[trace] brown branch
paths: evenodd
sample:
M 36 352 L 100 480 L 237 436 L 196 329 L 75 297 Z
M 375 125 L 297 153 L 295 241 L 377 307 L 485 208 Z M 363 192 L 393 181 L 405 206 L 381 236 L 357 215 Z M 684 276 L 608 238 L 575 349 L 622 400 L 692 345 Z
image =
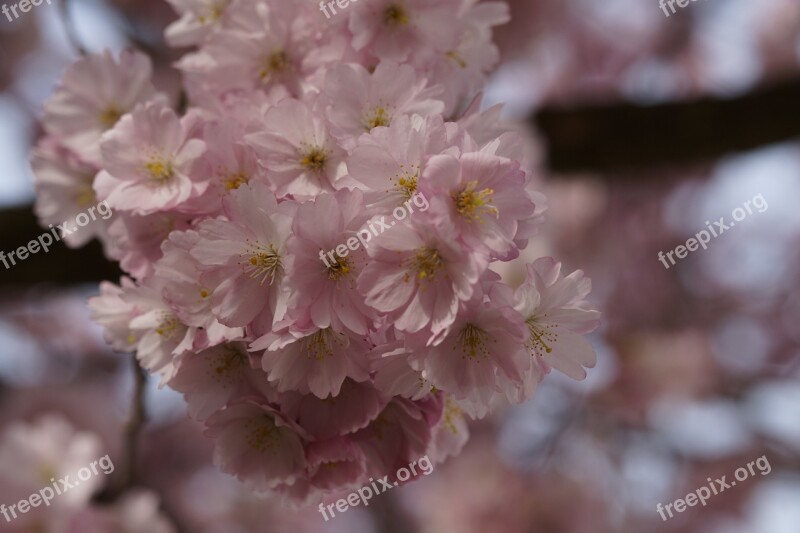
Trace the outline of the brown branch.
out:
M 125 459 L 124 463 L 125 467 L 118 479 L 118 490 L 123 491 L 135 486 L 138 480 L 137 469 L 140 433 L 142 428 L 146 422 L 147 416 L 145 406 L 145 390 L 147 382 L 147 373 L 140 365 L 135 356 L 131 355 L 131 366 L 134 376 L 133 396 L 130 417 L 124 429 L 123 440 Z
M 118 281 L 121 273 L 118 267 L 104 257 L 100 244 L 96 242 L 78 250 L 69 249 L 61 242 L 52 244 L 48 253 L 41 250 L 22 261 L 16 261 L 16 265 L 12 264 L 10 259 L 6 258 L 9 269 L 0 261 L 0 290 L 7 290 L 33 284 L 50 283 L 67 286 L 83 283 L 95 283 L 100 280 L 109 280 Z M 40 227 L 32 211 L 32 205 L 0 209 L 0 250 L 6 254 L 28 244 L 50 229 Z
M 118 470 L 118 474 L 111 486 L 93 498 L 94 502 L 100 504 L 110 504 L 116 501 L 123 495 L 135 487 L 146 488 L 158 493 L 159 491 L 143 483 L 139 475 L 140 442 L 142 434 L 142 429 L 147 420 L 147 414 L 145 406 L 145 392 L 147 384 L 147 373 L 140 365 L 135 356 L 130 354 L 130 363 L 134 379 L 130 416 L 123 430 L 122 442 L 124 458 L 122 468 Z M 159 494 L 161 502 L 160 511 L 172 525 L 176 533 L 182 533 L 186 531 L 177 514 L 169 505 L 163 496 Z
M 557 173 L 586 171 L 599 172 L 640 170 L 713 161 L 724 155 L 800 138 L 800 79 L 793 79 L 761 88 L 737 98 L 725 99 L 707 97 L 692 101 L 671 103 L 646 107 L 623 103 L 542 109 L 531 118 L 534 127 L 542 132 L 547 146 L 547 161 L 550 170 Z
M 130 415 L 123 429 L 122 440 L 122 451 L 123 459 L 121 466 L 116 468 L 114 477 L 111 484 L 93 498 L 94 502 L 100 504 L 110 504 L 117 501 L 120 497 L 132 488 L 139 486 L 138 468 L 139 464 L 139 443 L 141 436 L 142 428 L 146 422 L 147 417 L 144 402 L 144 397 L 147 380 L 147 374 L 141 367 L 134 355 L 130 353 L 130 365 L 133 372 L 134 381 Z

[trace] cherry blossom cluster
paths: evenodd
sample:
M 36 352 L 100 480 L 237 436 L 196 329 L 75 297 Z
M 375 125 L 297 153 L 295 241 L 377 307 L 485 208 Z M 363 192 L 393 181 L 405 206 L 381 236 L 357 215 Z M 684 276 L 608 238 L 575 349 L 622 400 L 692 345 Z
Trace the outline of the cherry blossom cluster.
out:
M 114 472 L 114 466 L 107 454 L 97 461 L 104 452 L 102 439 L 96 433 L 77 429 L 58 414 L 49 413 L 38 416 L 33 422 L 15 422 L 6 424 L 0 437 L 0 528 L 4 533 L 57 532 L 174 533 L 175 529 L 159 511 L 159 498 L 153 491 L 141 489 L 128 492 L 110 506 L 97 503 L 92 497 L 111 486 L 105 475 Z M 82 470 L 92 475 L 82 475 Z
M 127 274 L 118 285 L 106 282 L 89 304 L 109 343 L 118 351 L 134 352 L 142 366 L 185 396 L 190 414 L 215 442 L 214 463 L 255 490 L 280 493 L 294 501 L 309 502 L 362 485 L 369 477 L 382 478 L 424 455 L 436 462 L 459 452 L 468 436 L 463 413 L 482 418 L 495 403 L 522 403 L 552 368 L 580 380 L 596 358 L 584 335 L 597 327 L 599 314 L 585 303 L 591 285 L 580 270 L 565 276 L 555 260 L 543 257 L 528 265 L 525 283 L 513 290 L 489 266 L 517 259 L 543 218 L 544 197 L 533 190 L 532 148 L 526 138 L 501 120 L 499 107 L 480 111 L 480 90 L 497 57 L 491 29 L 509 19 L 505 3 L 470 0 L 365 0 L 329 22 L 312 2 L 297 0 L 170 0 L 181 16 L 165 33 L 172 45 L 193 47 L 176 65 L 184 75 L 187 109 L 175 110 L 151 82 L 152 68 L 147 56 L 133 52 L 87 56 L 70 67 L 44 112 L 45 137 L 32 155 L 41 213 L 59 219 L 100 200 L 112 207 L 116 217 L 95 229 L 107 253 Z M 319 253 L 333 249 L 419 193 L 430 205 L 395 223 L 365 246 L 323 264 Z

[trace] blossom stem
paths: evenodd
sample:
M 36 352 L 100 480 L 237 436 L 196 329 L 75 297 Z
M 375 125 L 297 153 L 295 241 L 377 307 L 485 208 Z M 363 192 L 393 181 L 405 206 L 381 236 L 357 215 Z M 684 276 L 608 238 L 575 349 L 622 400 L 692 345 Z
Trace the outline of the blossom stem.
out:
M 120 486 L 123 490 L 136 484 L 136 470 L 139 446 L 139 437 L 142 428 L 147 419 L 147 415 L 144 403 L 144 396 L 147 379 L 146 371 L 140 365 L 135 356 L 131 357 L 134 380 L 132 407 L 132 412 L 124 430 L 123 441 L 125 448 L 125 456 L 124 471 L 119 479 Z

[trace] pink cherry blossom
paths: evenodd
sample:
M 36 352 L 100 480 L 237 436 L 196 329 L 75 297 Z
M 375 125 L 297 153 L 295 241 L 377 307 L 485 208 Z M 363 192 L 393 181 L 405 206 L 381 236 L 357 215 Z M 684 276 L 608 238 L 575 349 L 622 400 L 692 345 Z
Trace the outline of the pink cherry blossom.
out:
M 500 390 L 499 379 L 504 378 L 509 387 L 521 388 L 526 372 L 531 364 L 529 354 L 525 348 L 527 333 L 523 317 L 512 308 L 484 299 L 483 290 L 478 290 L 472 300 L 463 304 L 447 335 L 439 345 L 425 346 L 425 338 L 409 337 L 408 342 L 413 350 L 411 356 L 412 366 L 423 372 L 436 388 L 452 395 L 456 401 L 472 399 L 488 407 L 489 401 L 496 391 Z
M 349 487 L 356 487 L 363 478 L 366 470 L 366 458 L 360 448 L 347 437 L 337 437 L 326 441 L 318 441 L 310 444 L 307 449 L 308 470 L 309 480 L 314 487 L 321 489 L 335 489 L 339 490 Z
M 439 116 L 424 118 L 417 114 L 409 116 L 400 116 L 387 127 L 376 127 L 368 134 L 362 135 L 347 161 L 349 176 L 368 192 L 367 197 L 370 205 L 378 211 L 388 211 L 404 203 L 417 191 L 417 185 L 426 162 L 430 156 L 442 153 L 449 149 L 456 150 L 455 144 L 458 127 L 453 123 L 445 124 Z
M 366 381 L 369 377 L 369 365 L 367 357 L 369 346 L 364 339 L 335 330 L 329 327 L 322 329 L 306 324 L 296 324 L 287 328 L 265 335 L 249 346 L 252 351 L 266 350 L 262 356 L 262 367 L 269 375 L 269 380 L 275 383 L 279 391 L 293 390 L 303 393 L 311 393 L 322 399 L 338 395 L 346 378 L 350 378 L 356 381 Z
M 109 51 L 99 55 L 90 55 L 77 61 L 67 71 L 54 95 L 44 106 L 43 124 L 47 132 L 85 160 L 98 165 L 102 164 L 99 143 L 102 134 L 114 126 L 122 116 L 133 110 L 135 106 L 153 99 L 157 95 L 151 82 L 152 68 L 150 58 L 138 52 L 122 51 L 117 62 Z
M 388 60 L 403 61 L 416 51 L 445 51 L 453 49 L 457 44 L 459 26 L 453 23 L 453 18 L 460 10 L 462 0 L 405 0 L 401 2 L 394 0 L 376 0 L 354 9 L 350 19 L 349 27 L 353 35 L 353 47 L 357 50 L 368 49 L 379 58 Z
M 95 187 L 99 199 L 106 201 L 111 207 L 141 215 L 174 209 L 181 203 L 202 193 L 208 185 L 204 177 L 197 174 L 194 168 L 205 151 L 205 143 L 199 139 L 188 139 L 185 126 L 173 111 L 158 101 L 138 107 L 131 113 L 124 116 L 116 126 L 103 137 L 101 145 L 105 168 L 97 177 Z
M 376 419 L 368 426 L 353 435 L 354 441 L 358 443 L 368 459 L 368 474 L 374 476 L 389 475 L 392 479 L 399 468 L 405 467 L 424 456 L 434 436 L 434 429 L 442 419 L 444 402 L 441 394 L 430 394 L 420 401 L 414 401 L 397 397 L 392 400 Z
M 160 375 L 162 386 L 174 376 L 178 358 L 193 347 L 198 330 L 181 322 L 177 315 L 162 298 L 163 285 L 154 280 L 123 292 L 122 299 L 134 306 L 136 315 L 130 320 L 129 326 L 132 336 L 138 339 L 136 346 L 136 355 L 142 366 L 151 372 Z
M 167 0 L 182 17 L 171 24 L 165 31 L 165 35 L 170 45 L 175 46 L 187 46 L 200 43 L 218 27 L 230 4 L 232 0 Z
M 190 415 L 199 420 L 205 420 L 212 414 L 222 408 L 229 402 L 245 396 L 261 394 L 270 399 L 276 398 L 277 392 L 268 385 L 265 374 L 259 369 L 252 369 L 245 342 L 233 342 L 218 345 L 200 352 L 189 354 L 181 360 L 175 375 L 169 382 L 169 386 L 185 395 Z
M 327 121 L 322 117 L 313 113 L 305 103 L 293 99 L 285 99 L 267 111 L 263 120 L 263 125 L 258 131 L 247 136 L 247 141 L 256 151 L 260 163 L 266 170 L 277 196 L 282 197 L 288 195 L 305 198 L 313 197 L 323 191 L 333 191 L 338 178 L 343 174 L 343 161 L 345 153 L 328 134 Z
M 36 201 L 35 210 L 41 225 L 54 227 L 66 221 L 74 221 L 76 216 L 92 208 L 96 214 L 93 222 L 77 231 L 63 236 L 62 240 L 71 247 L 80 247 L 96 237 L 106 240 L 109 214 L 102 217 L 96 213 L 97 198 L 92 186 L 98 168 L 83 161 L 74 154 L 59 146 L 54 138 L 46 136 L 32 153 L 31 164 L 36 192 Z
M 462 28 L 456 37 L 457 41 L 453 46 L 438 49 L 432 48 L 416 53 L 413 64 L 424 72 L 430 78 L 432 83 L 441 84 L 444 88 L 442 99 L 446 105 L 445 113 L 448 117 L 463 109 L 474 96 L 480 92 L 486 81 L 487 75 L 500 59 L 500 53 L 492 41 L 492 27 L 507 23 L 510 19 L 509 8 L 504 2 L 493 2 L 466 0 L 459 12 Z
M 198 230 L 200 237 L 191 252 L 203 271 L 202 282 L 210 289 L 213 312 L 222 323 L 231 327 L 243 327 L 255 321 L 259 329 L 270 330 L 275 318 L 280 319 L 285 312 L 287 294 L 283 287 L 285 252 L 285 242 L 289 235 L 296 204 L 290 200 L 278 204 L 275 198 L 263 184 L 257 183 L 252 186 L 243 185 L 222 201 L 226 218 L 209 219 L 200 223 Z
M 199 80 L 211 91 L 218 94 L 234 90 L 268 90 L 276 86 L 284 86 L 294 95 L 300 95 L 302 75 L 310 72 L 304 64 L 306 55 L 313 44 L 313 28 L 303 17 L 298 17 L 299 7 L 295 2 L 239 2 L 232 6 L 225 27 L 212 34 L 199 52 L 185 56 L 178 64 L 183 71 Z
M 327 106 L 327 115 L 332 125 L 332 133 L 348 145 L 352 145 L 356 137 L 379 126 L 389 126 L 395 118 L 404 115 L 418 114 L 424 116 L 441 114 L 445 105 L 436 98 L 440 91 L 439 87 L 427 88 L 427 80 L 418 76 L 412 67 L 384 61 L 371 73 L 361 65 L 351 63 L 339 65 L 330 69 L 326 78 L 321 97 L 323 105 Z
M 130 327 L 130 322 L 139 312 L 135 304 L 126 300 L 124 295 L 135 290 L 136 284 L 129 278 L 123 277 L 119 286 L 109 282 L 101 282 L 100 287 L 100 294 L 89 299 L 88 304 L 93 320 L 104 328 L 104 337 L 107 343 L 112 346 L 114 350 L 125 353 L 134 351 L 139 340 Z
M 424 330 L 430 333 L 429 342 L 440 342 L 456 319 L 459 302 L 469 300 L 479 276 L 487 268 L 488 258 L 480 253 L 467 254 L 458 244 L 443 238 L 431 226 L 411 221 L 413 223 L 396 225 L 384 233 L 368 251 L 372 260 L 359 276 L 358 287 L 365 294 L 367 304 L 384 313 L 392 320 L 397 329 L 413 333 Z
M 102 443 L 95 434 L 77 429 L 60 415 L 46 414 L 29 423 L 18 421 L 6 425 L 0 438 L 0 498 L 4 502 L 16 502 L 37 492 L 44 486 L 70 475 L 74 477 L 76 471 L 102 456 Z M 45 512 L 79 508 L 87 504 L 95 491 L 99 489 L 102 482 L 100 477 L 94 477 L 53 499 L 51 508 L 45 508 Z M 31 524 L 37 517 L 18 513 L 18 522 L 22 525 Z
M 216 345 L 226 341 L 241 338 L 244 333 L 243 328 L 230 328 L 220 323 L 212 313 L 211 290 L 202 283 L 202 271 L 196 260 L 189 253 L 201 238 L 196 231 L 179 232 L 175 230 L 161 247 L 165 255 L 155 264 L 155 277 L 164 282 L 162 294 L 164 300 L 173 310 L 182 322 L 201 331 L 195 340 L 194 349 L 202 349 L 210 345 Z
M 468 247 L 507 259 L 517 255 L 513 240 L 517 232 L 519 220 L 529 215 L 535 207 L 526 195 L 520 193 L 525 183 L 525 176 L 517 163 L 511 160 L 481 153 L 466 153 L 459 156 L 445 154 L 432 157 L 428 163 L 419 186 L 421 191 L 428 197 L 431 204 L 430 216 L 447 229 L 447 233 L 460 237 Z
M 379 389 L 366 382 L 360 383 L 346 378 L 334 400 L 323 399 L 311 394 L 302 395 L 295 392 L 284 393 L 280 400 L 283 412 L 316 439 L 329 439 L 336 436 L 352 433 L 364 427 L 377 417 L 388 402 Z
M 592 368 L 597 360 L 592 346 L 582 336 L 598 327 L 599 311 L 588 309 L 585 298 L 591 289 L 591 281 L 583 276 L 583 271 L 576 271 L 565 277 L 561 272 L 561 264 L 550 258 L 541 258 L 527 266 L 527 276 L 524 284 L 515 291 L 515 308 L 523 317 L 530 333 L 528 348 L 533 356 L 539 358 L 548 365 L 574 379 L 582 380 L 587 376 L 584 367 Z
M 202 138 L 208 148 L 203 158 L 205 170 L 210 177 L 207 189 L 198 197 L 187 202 L 184 210 L 199 215 L 216 216 L 222 214 L 222 199 L 244 184 L 257 182 L 268 183 L 265 173 L 259 165 L 255 152 L 244 140 L 245 125 L 228 118 L 202 123 Z
M 367 261 L 366 251 L 357 239 L 357 232 L 366 227 L 367 217 L 363 207 L 363 198 L 360 191 L 349 191 L 345 189 L 333 194 L 323 194 L 299 207 L 293 223 L 293 234 L 287 242 L 288 259 L 286 265 L 287 272 L 286 281 L 292 295 L 288 303 L 289 316 L 308 316 L 316 327 L 350 331 L 355 335 L 367 335 L 373 321 L 373 312 L 364 302 L 363 296 L 358 292 L 356 282 L 359 275 Z M 359 246 L 354 250 L 345 246 L 348 239 Z M 338 247 L 345 247 L 343 255 L 331 251 Z
M 206 434 L 215 439 L 214 462 L 223 471 L 235 476 L 242 482 L 256 490 L 266 490 L 277 487 L 281 483 L 291 483 L 303 474 L 306 464 L 301 434 L 297 428 L 274 409 L 255 400 L 244 400 L 227 407 L 211 416 L 207 421 L 208 427 Z
M 114 217 L 108 228 L 108 240 L 105 247 L 106 254 L 110 257 L 119 261 L 122 269 L 135 279 L 142 280 L 153 274 L 155 262 L 162 257 L 162 245 L 172 231 L 186 230 L 189 226 L 190 218 L 184 215 L 168 212 L 161 212 L 145 216 L 138 216 L 122 212 L 114 213 Z

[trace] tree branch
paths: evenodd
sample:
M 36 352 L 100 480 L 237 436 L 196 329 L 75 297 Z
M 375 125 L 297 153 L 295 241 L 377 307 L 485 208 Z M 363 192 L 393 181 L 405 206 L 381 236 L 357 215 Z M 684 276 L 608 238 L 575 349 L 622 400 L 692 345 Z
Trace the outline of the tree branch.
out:
M 121 273 L 117 265 L 104 258 L 101 245 L 95 241 L 78 250 L 69 249 L 62 242 L 54 243 L 46 254 L 41 248 L 38 253 L 30 255 L 23 261 L 14 258 L 15 265 L 7 255 L 34 240 L 50 229 L 40 227 L 34 215 L 32 205 L 0 209 L 0 251 L 4 252 L 8 268 L 0 261 L 0 289 L 14 289 L 22 286 L 40 283 L 52 283 L 64 286 L 71 286 L 82 283 L 95 283 L 100 280 L 109 280 L 118 281 Z
M 145 390 L 147 382 L 147 373 L 140 365 L 136 357 L 131 355 L 131 366 L 134 376 L 134 386 L 130 417 L 124 429 L 123 440 L 125 459 L 123 471 L 118 480 L 117 490 L 124 491 L 136 485 L 138 481 L 137 476 L 137 469 L 139 442 L 141 430 L 147 419 L 145 404 Z
M 725 99 L 707 97 L 695 100 L 644 107 L 625 103 L 542 109 L 531 118 L 532 125 L 542 132 L 547 146 L 547 162 L 550 170 L 556 173 L 589 171 L 598 172 L 641 170 L 711 161 L 725 155 L 799 138 L 800 132 L 800 78 L 761 88 L 737 98 Z

